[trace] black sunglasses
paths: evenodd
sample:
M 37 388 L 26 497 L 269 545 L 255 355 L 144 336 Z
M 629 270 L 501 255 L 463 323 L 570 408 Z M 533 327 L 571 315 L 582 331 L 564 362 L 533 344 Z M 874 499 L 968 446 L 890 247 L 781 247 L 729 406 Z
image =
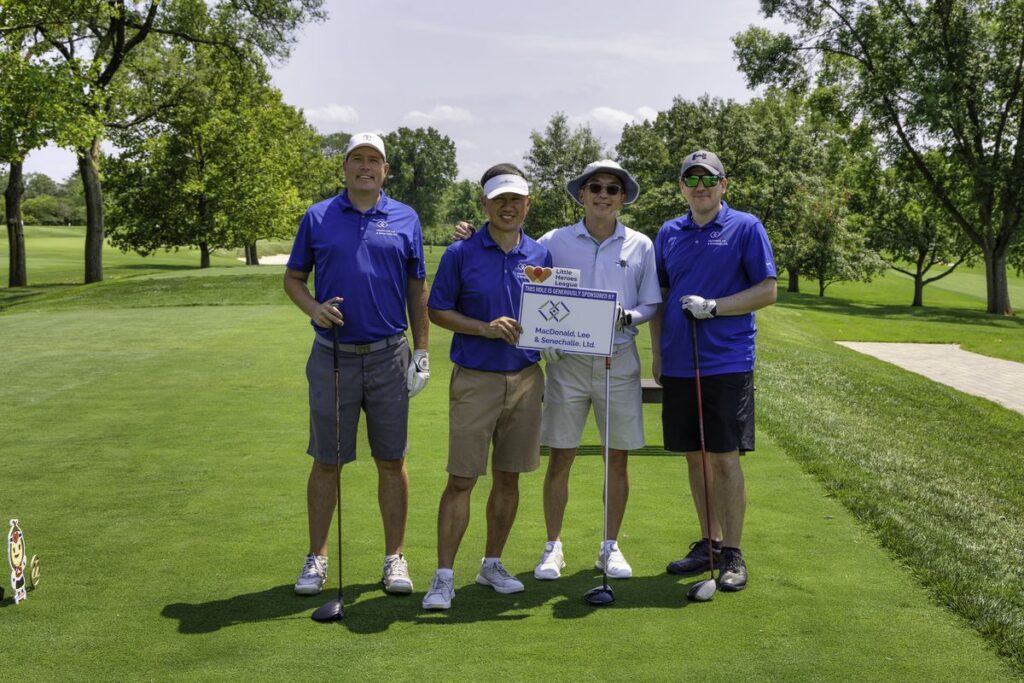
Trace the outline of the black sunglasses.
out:
M 720 176 L 714 175 L 688 175 L 683 176 L 682 180 L 687 187 L 692 188 L 697 187 L 699 182 L 703 181 L 704 186 L 709 188 L 715 186 L 719 183 Z
M 589 191 L 594 194 L 600 194 L 603 190 L 610 196 L 617 196 L 624 189 L 619 185 L 613 184 L 605 185 L 595 182 L 591 182 L 586 186 Z

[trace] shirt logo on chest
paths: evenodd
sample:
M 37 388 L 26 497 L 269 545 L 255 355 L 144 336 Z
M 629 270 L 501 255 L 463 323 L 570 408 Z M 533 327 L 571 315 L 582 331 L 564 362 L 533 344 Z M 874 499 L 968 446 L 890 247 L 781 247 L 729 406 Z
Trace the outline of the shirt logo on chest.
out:
M 721 231 L 715 231 L 710 233 L 707 243 L 708 246 L 728 246 L 728 240 L 723 237 Z
M 379 236 L 397 236 L 397 231 L 391 227 L 387 221 L 383 219 L 376 219 L 371 221 L 371 224 L 374 229 L 375 234 Z

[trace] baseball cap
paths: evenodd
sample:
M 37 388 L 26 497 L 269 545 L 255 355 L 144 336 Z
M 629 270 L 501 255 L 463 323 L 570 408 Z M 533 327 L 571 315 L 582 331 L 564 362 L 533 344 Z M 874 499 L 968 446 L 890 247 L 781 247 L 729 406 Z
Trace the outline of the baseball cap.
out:
M 691 167 L 702 167 L 715 173 L 720 176 L 725 177 L 725 173 L 724 168 L 718 156 L 711 152 L 704 150 L 699 150 L 686 156 L 682 165 L 680 173 L 681 178 Z
M 350 139 L 345 150 L 345 160 L 353 150 L 359 147 L 367 146 L 377 150 L 382 156 L 386 160 L 385 148 L 383 139 L 377 134 L 370 132 L 354 134 Z

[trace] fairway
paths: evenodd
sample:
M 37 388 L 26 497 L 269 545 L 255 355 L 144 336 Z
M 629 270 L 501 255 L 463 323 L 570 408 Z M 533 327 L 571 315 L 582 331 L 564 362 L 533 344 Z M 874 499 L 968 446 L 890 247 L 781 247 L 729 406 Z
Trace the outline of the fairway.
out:
M 449 613 L 425 613 L 419 604 L 434 569 L 436 507 L 445 481 L 449 333 L 431 328 L 432 381 L 411 407 L 409 470 L 412 496 L 406 550 L 416 587 L 412 597 L 385 596 L 379 586 L 383 541 L 376 501 L 376 475 L 362 434 L 359 462 L 345 469 L 343 484 L 345 621 L 319 626 L 308 615 L 329 596 L 295 597 L 291 587 L 305 551 L 306 391 L 303 369 L 312 337 L 308 324 L 281 292 L 282 267 L 175 269 L 197 255 L 176 254 L 153 272 L 120 278 L 88 287 L 42 288 L 0 299 L 0 347 L 6 351 L 0 394 L 0 516 L 20 518 L 29 553 L 42 557 L 42 584 L 22 605 L 0 602 L 0 638 L 16 647 L 19 679 L 252 679 L 328 677 L 350 680 L 574 680 L 1015 680 L 1023 669 L 935 596 L 925 573 L 892 548 L 869 514 L 847 497 L 856 491 L 813 460 L 816 439 L 851 435 L 832 420 L 843 412 L 844 363 L 865 386 L 847 385 L 850 408 L 864 416 L 867 444 L 874 438 L 865 405 L 885 402 L 863 394 L 880 375 L 875 362 L 830 344 L 833 331 L 886 341 L 886 330 L 926 324 L 917 311 L 889 311 L 853 326 L 837 300 L 790 294 L 759 318 L 763 338 L 757 451 L 745 459 L 750 502 L 744 546 L 752 582 L 745 592 L 718 595 L 709 604 L 688 604 L 684 594 L 693 580 L 665 574 L 665 563 L 682 556 L 697 527 L 681 459 L 657 452 L 631 458 L 631 498 L 620 540 L 635 577 L 614 583 L 616 605 L 598 611 L 582 602 L 583 593 L 601 581 L 593 565 L 601 535 L 601 460 L 581 456 L 573 470 L 564 537 L 567 566 L 561 581 L 536 582 L 531 573 L 544 541 L 540 471 L 522 477 L 519 516 L 504 556 L 505 565 L 527 585 L 525 593 L 502 596 L 472 583 L 482 549 L 486 479 L 476 489 L 470 526 L 455 566 L 456 599 Z M 899 376 L 887 390 L 921 393 L 917 411 L 943 410 L 938 402 L 956 400 L 961 414 L 1020 436 L 1022 421 L 944 388 L 927 394 L 927 380 Z M 1024 331 L 1015 320 L 982 327 L 984 315 L 956 308 L 937 315 L 965 347 L 999 347 L 993 337 L 1004 337 L 1005 357 L 1018 355 Z M 1001 463 L 1016 504 L 980 515 L 1015 515 L 1021 503 L 1019 461 Z M 645 407 L 648 443 L 661 443 L 658 406 Z M 1019 515 L 999 527 L 1014 539 L 1020 534 Z M 328 589 L 336 588 L 338 560 L 333 557 Z M 876 286 L 905 292 L 889 278 Z M 836 397 L 836 405 L 822 405 L 820 393 Z M 901 479 L 897 464 L 881 475 Z M 586 443 L 599 443 L 591 424 Z M 643 333 L 644 368 L 650 339 Z

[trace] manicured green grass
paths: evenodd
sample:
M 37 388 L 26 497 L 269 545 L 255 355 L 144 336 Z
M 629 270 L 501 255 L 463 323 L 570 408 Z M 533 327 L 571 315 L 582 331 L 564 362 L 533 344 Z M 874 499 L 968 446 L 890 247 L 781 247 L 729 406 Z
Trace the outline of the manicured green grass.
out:
M 751 588 L 699 606 L 685 603 L 687 580 L 662 573 L 697 532 L 682 465 L 676 456 L 641 456 L 631 459 L 632 496 L 621 542 L 637 576 L 614 585 L 618 602 L 604 611 L 586 607 L 581 595 L 601 580 L 592 565 L 601 535 L 601 459 L 581 456 L 575 467 L 565 533 L 568 564 L 563 580 L 539 584 L 530 575 L 543 541 L 540 471 L 523 477 L 519 517 L 505 554 L 506 565 L 528 585 L 525 593 L 501 597 L 472 583 L 482 548 L 486 478 L 474 493 L 472 522 L 456 563 L 457 602 L 448 614 L 425 614 L 418 605 L 434 567 L 436 507 L 445 479 L 448 333 L 432 328 L 433 381 L 413 405 L 409 464 L 412 498 L 406 549 L 418 591 L 408 599 L 384 596 L 377 586 L 383 545 L 375 497 L 376 477 L 365 447 L 343 481 L 346 620 L 337 626 L 316 626 L 307 615 L 327 597 L 297 598 L 290 589 L 305 549 L 306 407 L 303 368 L 311 337 L 307 323 L 280 292 L 280 267 L 165 272 L 48 292 L 0 311 L 0 347 L 6 350 L 0 385 L 0 516 L 21 518 L 29 552 L 43 558 L 43 585 L 22 605 L 0 602 L 0 638 L 18 647 L 18 676 L 31 679 L 256 678 L 340 677 L 346 680 L 412 680 L 581 678 L 655 680 L 1012 680 L 1024 671 L 1020 651 L 1021 462 L 1008 446 L 1022 428 L 1021 417 L 834 345 L 832 338 L 875 339 L 904 324 L 920 323 L 915 341 L 965 334 L 992 322 L 1011 347 L 1023 345 L 1021 328 L 956 305 L 923 315 L 894 306 L 864 316 L 855 303 L 789 295 L 762 315 L 758 451 L 746 459 L 750 504 L 744 548 L 751 571 Z M 649 405 L 645 418 L 650 442 L 661 442 L 658 411 Z

